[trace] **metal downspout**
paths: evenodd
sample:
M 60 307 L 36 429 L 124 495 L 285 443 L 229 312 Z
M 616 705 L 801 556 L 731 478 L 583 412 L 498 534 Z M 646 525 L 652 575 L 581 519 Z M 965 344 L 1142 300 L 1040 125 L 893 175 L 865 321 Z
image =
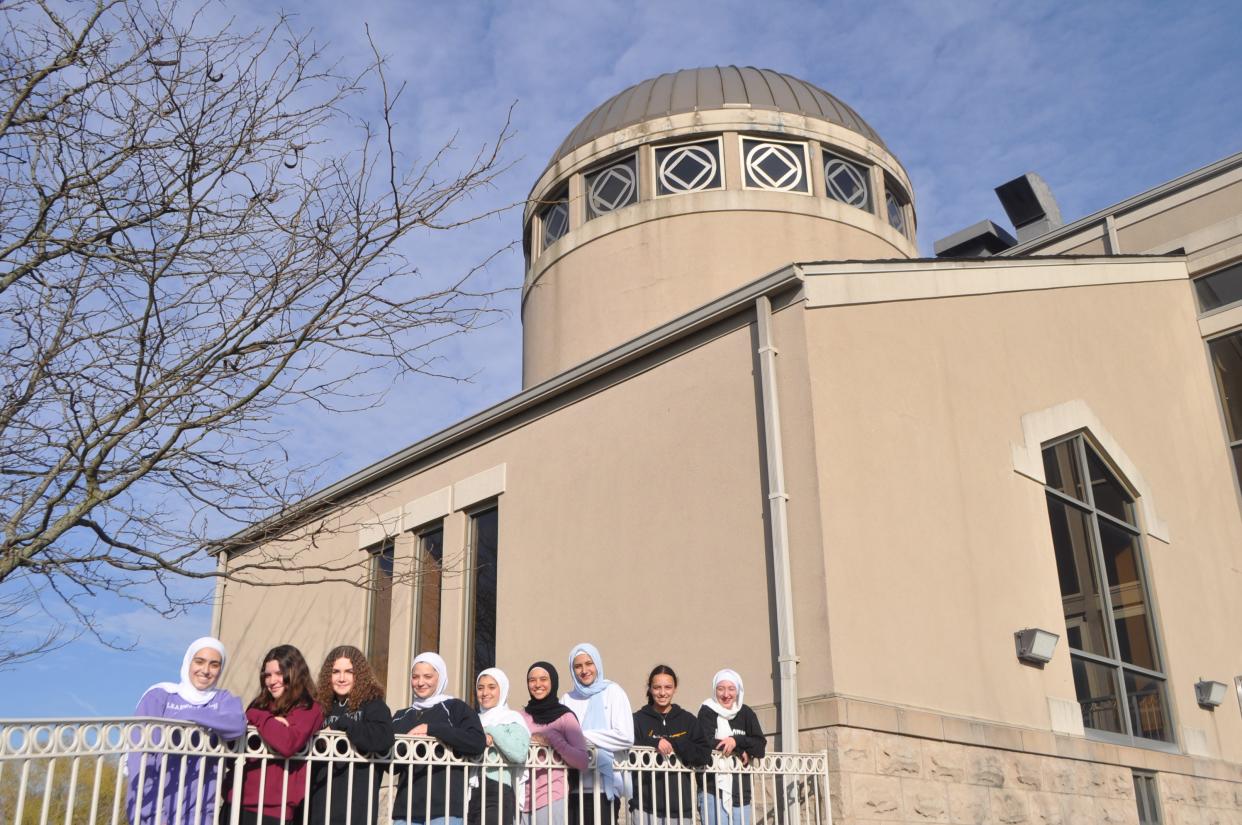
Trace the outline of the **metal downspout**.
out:
M 779 403 L 776 379 L 776 350 L 773 344 L 771 327 L 772 315 L 771 303 L 767 295 L 756 298 L 756 308 L 759 372 L 764 433 L 764 455 L 768 479 L 769 527 L 772 547 L 776 608 L 779 674 L 781 749 L 787 752 L 799 752 L 799 740 L 797 663 L 792 591 L 789 556 L 788 501 L 785 485 Z

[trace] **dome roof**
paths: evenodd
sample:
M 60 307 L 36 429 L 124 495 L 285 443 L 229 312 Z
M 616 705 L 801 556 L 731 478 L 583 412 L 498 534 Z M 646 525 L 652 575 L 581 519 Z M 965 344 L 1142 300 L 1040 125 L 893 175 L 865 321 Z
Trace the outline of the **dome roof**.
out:
M 882 139 L 853 109 L 829 93 L 811 84 L 787 74 L 753 67 L 717 66 L 666 73 L 639 83 L 610 98 L 585 117 L 569 134 L 551 157 L 550 166 L 576 149 L 602 136 L 646 120 L 699 110 L 740 106 L 794 113 L 828 121 L 855 132 L 884 147 Z

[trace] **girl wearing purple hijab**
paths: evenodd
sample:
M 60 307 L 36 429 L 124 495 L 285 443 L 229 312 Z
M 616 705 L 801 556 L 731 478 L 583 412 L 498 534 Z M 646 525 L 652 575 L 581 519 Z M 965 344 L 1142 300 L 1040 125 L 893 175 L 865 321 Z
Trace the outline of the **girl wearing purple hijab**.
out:
M 129 792 L 126 805 L 128 819 L 135 825 L 149 825 L 157 820 L 157 810 L 162 809 L 161 822 L 170 824 L 199 825 L 213 821 L 219 758 L 211 757 L 132 753 L 128 756 Z M 246 721 L 241 701 L 231 693 L 215 688 L 226 657 L 222 643 L 213 637 L 202 637 L 190 644 L 185 653 L 178 683 L 158 683 L 147 690 L 139 701 L 134 716 L 194 722 L 225 741 L 238 738 L 246 732 Z M 164 776 L 162 798 L 158 800 L 161 770 Z M 170 737 L 175 744 L 178 733 Z

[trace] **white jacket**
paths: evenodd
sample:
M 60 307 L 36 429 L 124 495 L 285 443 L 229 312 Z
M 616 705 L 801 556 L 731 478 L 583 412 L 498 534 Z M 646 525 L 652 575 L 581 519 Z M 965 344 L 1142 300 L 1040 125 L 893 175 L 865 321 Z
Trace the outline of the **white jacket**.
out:
M 634 744 L 633 715 L 627 694 L 617 683 L 613 682 L 603 692 L 604 711 L 607 727 L 600 729 L 583 729 L 584 736 L 597 750 L 596 763 L 606 759 L 611 761 L 625 753 Z M 590 698 L 577 698 L 570 692 L 560 698 L 561 703 L 571 709 L 581 724 L 586 714 Z M 622 795 L 621 776 L 614 775 L 610 783 L 607 776 L 602 777 L 607 784 L 603 789 L 606 795 L 611 799 Z M 582 772 L 582 788 L 590 791 L 594 786 L 593 773 Z

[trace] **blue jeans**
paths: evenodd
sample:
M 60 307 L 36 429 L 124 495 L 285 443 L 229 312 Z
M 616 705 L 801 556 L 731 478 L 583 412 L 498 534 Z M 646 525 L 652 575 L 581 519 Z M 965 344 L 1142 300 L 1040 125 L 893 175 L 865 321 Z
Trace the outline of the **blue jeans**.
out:
M 433 817 L 425 823 L 421 823 L 417 821 L 413 821 L 398 819 L 394 819 L 392 825 L 463 825 L 463 817 Z
M 701 817 L 703 825 L 753 825 L 753 813 L 750 805 L 735 805 L 730 808 L 723 805 L 715 794 L 700 793 L 699 798 Z

